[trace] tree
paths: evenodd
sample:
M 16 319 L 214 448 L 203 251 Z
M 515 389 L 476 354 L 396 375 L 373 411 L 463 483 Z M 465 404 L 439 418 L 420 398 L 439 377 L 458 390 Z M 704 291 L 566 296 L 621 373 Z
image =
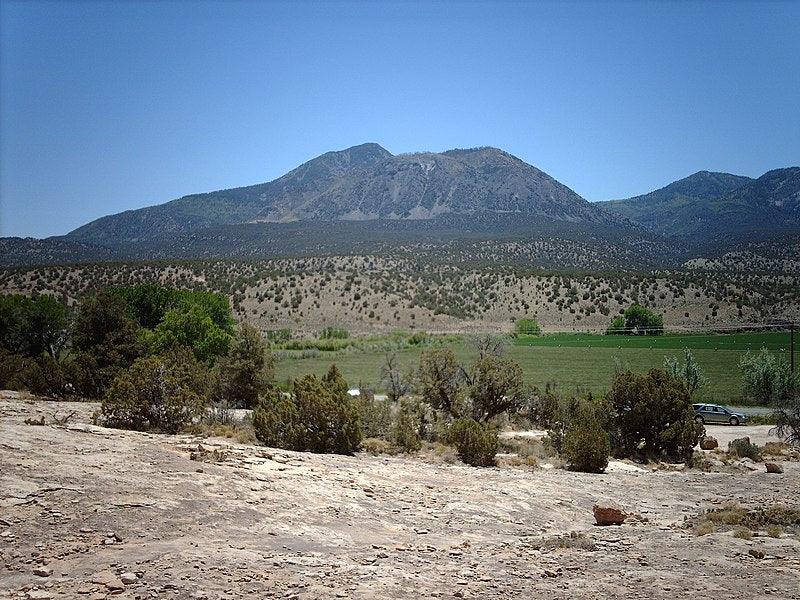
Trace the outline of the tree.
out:
M 695 421 L 688 391 L 682 381 L 661 370 L 654 369 L 642 375 L 628 371 L 616 373 L 607 400 L 612 416 L 612 445 L 619 456 L 628 457 L 639 456 L 646 459 L 661 458 L 689 461 L 694 448 L 704 433 L 704 427 Z
M 624 314 L 625 320 L 625 328 L 635 335 L 661 335 L 663 332 L 663 316 L 652 311 L 636 302 L 626 309 Z
M 282 392 L 274 387 L 260 399 L 256 409 L 253 413 L 253 425 L 256 437 L 263 444 L 270 447 L 292 449 L 297 448 L 298 426 L 298 415 L 297 408 L 290 394 Z
M 101 413 L 106 424 L 112 427 L 139 430 L 154 429 L 171 433 L 177 432 L 202 414 L 205 403 L 205 369 L 188 349 L 178 348 L 165 355 L 139 358 L 127 369 L 123 371 L 114 379 L 101 405 Z
M 625 316 L 619 315 L 612 319 L 611 323 L 607 329 L 606 334 L 609 335 L 622 335 L 626 333 L 625 328 Z
M 444 411 L 455 416 L 459 401 L 463 393 L 463 371 L 458 363 L 452 350 L 448 348 L 442 349 L 430 349 L 423 352 L 420 357 L 419 374 L 419 382 L 422 398 L 435 409 Z
M 523 389 L 523 371 L 519 364 L 511 360 L 492 355 L 476 361 L 471 367 L 469 377 L 469 396 L 472 403 L 472 409 L 473 417 L 476 421 L 485 422 L 517 405 Z
M 679 362 L 677 358 L 673 357 L 665 357 L 664 362 L 664 370 L 673 377 L 682 380 L 691 398 L 703 387 L 708 384 L 708 379 L 704 371 L 696 361 L 689 349 L 684 349 L 684 363 Z
M 268 390 L 274 380 L 274 360 L 258 330 L 248 324 L 243 324 L 240 329 L 228 355 L 220 360 L 214 368 L 211 395 L 215 403 L 246 408 L 254 408 L 258 402 L 259 396 Z
M 391 433 L 391 442 L 404 452 L 417 452 L 421 447 L 421 438 L 419 434 L 418 412 L 416 407 L 411 400 L 402 400 L 400 404 L 396 419 L 393 425 Z
M 192 304 L 168 311 L 162 320 L 149 337 L 152 351 L 156 353 L 163 352 L 178 345 L 186 346 L 192 350 L 197 358 L 204 361 L 226 355 L 233 339 L 231 334 L 217 324 L 200 304 Z
M 478 354 L 478 358 L 481 359 L 491 356 L 503 356 L 507 348 L 507 342 L 504 336 L 488 333 L 477 336 L 473 336 L 470 340 L 471 346 L 475 349 Z
M 740 362 L 743 381 L 743 397 L 747 400 L 756 404 L 766 406 L 780 406 L 790 400 L 798 387 L 797 376 L 792 375 L 790 366 L 786 360 L 774 355 L 766 348 L 762 348 L 758 354 L 747 353 Z
M 389 401 L 396 402 L 410 392 L 413 386 L 413 371 L 402 369 L 398 355 L 393 352 L 386 355 L 384 363 L 381 368 L 381 377 L 383 386 L 387 389 Z
M 146 346 L 140 334 L 140 327 L 127 315 L 125 301 L 106 290 L 83 300 L 79 306 L 73 321 L 71 332 L 72 346 L 76 353 L 73 368 L 74 377 L 78 392 L 88 398 L 102 398 L 111 383 L 120 371 L 128 367 L 146 352 Z
M 536 336 L 541 334 L 541 329 L 536 319 L 528 318 L 516 320 L 515 327 L 515 332 L 518 334 L 532 335 Z
M 37 357 L 46 352 L 54 359 L 65 342 L 68 319 L 68 308 L 49 294 L 30 298 L 20 295 L 0 295 L 0 346 L 13 353 L 31 357 Z
M 110 292 L 117 295 L 125 302 L 129 316 L 141 326 L 148 329 L 153 329 L 159 324 L 170 309 L 174 308 L 178 298 L 179 290 L 155 284 L 144 283 L 131 286 L 110 288 Z
M 800 445 L 800 385 L 797 385 L 792 395 L 787 395 L 785 399 L 781 400 L 775 411 L 776 421 L 775 433 L 786 440 L 789 444 Z
M 647 308 L 635 302 L 624 311 L 624 315 L 615 317 L 608 328 L 606 333 L 610 335 L 659 335 L 663 334 L 663 315 L 658 314 Z

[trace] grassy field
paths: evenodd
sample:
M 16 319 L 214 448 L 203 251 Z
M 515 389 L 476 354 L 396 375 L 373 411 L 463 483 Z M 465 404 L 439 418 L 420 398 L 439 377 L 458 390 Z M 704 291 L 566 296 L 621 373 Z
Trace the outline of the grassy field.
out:
M 561 334 L 519 339 L 508 347 L 508 356 L 521 364 L 527 381 L 541 388 L 550 383 L 563 393 L 582 392 L 602 393 L 608 389 L 615 367 L 615 357 L 625 366 L 639 372 L 662 366 L 665 356 L 681 356 L 683 348 L 689 347 L 710 378 L 710 383 L 698 399 L 729 404 L 741 404 L 741 380 L 738 363 L 748 349 L 755 351 L 764 346 L 787 357 L 788 333 L 749 333 L 730 335 L 701 335 L 640 338 L 622 336 L 576 335 Z M 324 352 L 313 358 L 280 360 L 276 368 L 279 381 L 309 373 L 322 374 L 332 363 L 336 363 L 352 386 L 363 384 L 379 389 L 380 369 L 385 353 L 372 348 L 364 350 L 355 346 L 344 351 Z M 475 356 L 468 342 L 453 340 L 449 343 L 461 361 L 468 361 Z M 423 347 L 398 350 L 401 361 L 408 366 L 416 365 Z

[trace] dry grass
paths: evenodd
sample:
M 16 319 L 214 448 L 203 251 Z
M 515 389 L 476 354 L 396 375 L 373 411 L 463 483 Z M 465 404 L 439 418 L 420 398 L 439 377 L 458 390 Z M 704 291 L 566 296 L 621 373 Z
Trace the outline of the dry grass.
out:
M 766 528 L 766 532 L 769 537 L 775 538 L 779 538 L 782 536 L 784 529 L 779 525 L 775 524 L 771 524 Z
M 710 521 L 707 520 L 700 523 L 695 527 L 694 531 L 697 536 L 704 536 L 709 534 L 714 533 L 715 529 L 714 524 Z
M 252 427 L 244 425 L 228 424 L 214 424 L 200 423 L 189 426 L 185 431 L 204 438 L 215 437 L 231 439 L 241 444 L 254 444 L 258 443 L 256 436 Z
M 393 455 L 397 453 L 397 449 L 392 446 L 388 441 L 377 438 L 365 438 L 361 444 L 361 450 L 375 456 L 385 454 Z
M 783 504 L 776 504 L 749 509 L 741 506 L 736 502 L 729 502 L 719 508 L 710 510 L 700 515 L 696 523 L 695 532 L 702 528 L 706 530 L 710 527 L 714 530 L 734 530 L 734 536 L 744 539 L 751 539 L 753 532 L 766 531 L 767 535 L 778 538 L 787 528 L 795 532 L 800 526 L 800 507 L 790 506 Z

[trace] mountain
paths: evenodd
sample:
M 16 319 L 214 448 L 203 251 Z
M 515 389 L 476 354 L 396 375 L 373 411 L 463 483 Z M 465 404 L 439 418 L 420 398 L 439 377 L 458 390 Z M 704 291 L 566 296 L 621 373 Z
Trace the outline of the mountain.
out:
M 271 182 L 244 187 L 187 196 L 159 205 L 100 218 L 71 232 L 66 238 L 83 242 L 118 244 L 186 233 L 223 225 L 264 222 L 277 223 L 300 221 L 421 220 L 446 215 L 507 214 L 531 215 L 561 221 L 621 225 L 625 220 L 592 204 L 542 171 L 499 149 L 485 148 L 393 155 L 379 145 L 371 143 L 321 155 Z
M 746 183 L 753 181 L 751 178 L 724 173 L 701 171 L 649 193 L 626 199 L 601 202 L 596 203 L 609 210 L 652 229 L 668 235 L 679 234 L 685 226 L 685 213 L 694 207 L 706 205 L 710 201 L 721 197 L 739 188 Z
M 643 225 L 660 234 L 679 237 L 697 244 L 719 239 L 728 240 L 768 236 L 782 230 L 800 228 L 800 166 L 770 171 L 755 179 L 728 174 L 702 171 L 651 193 L 627 199 L 597 203 L 605 209 Z

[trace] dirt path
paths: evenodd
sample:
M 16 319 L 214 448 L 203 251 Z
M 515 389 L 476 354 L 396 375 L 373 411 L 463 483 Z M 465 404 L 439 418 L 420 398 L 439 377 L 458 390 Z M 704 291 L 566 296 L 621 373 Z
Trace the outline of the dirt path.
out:
M 621 471 L 596 476 L 554 469 L 498 468 L 480 470 L 460 465 L 433 465 L 414 458 L 320 456 L 178 436 L 117 431 L 88 425 L 94 405 L 26 401 L 5 392 L 0 397 L 0 598 L 104 598 L 114 592 L 118 598 L 503 598 L 536 596 L 542 598 L 800 598 L 800 541 L 795 537 L 739 539 L 726 532 L 696 537 L 683 521 L 702 510 L 733 499 L 759 505 L 794 500 L 800 485 L 800 463 L 785 462 L 783 475 L 686 472 Z M 593 526 L 592 506 L 598 498 L 611 498 L 646 519 L 606 528 Z M 26 426 L 25 418 L 74 411 L 78 413 L 67 426 Z M 542 544 L 574 530 L 586 536 L 573 547 L 547 550 Z M 753 547 L 766 553 L 761 561 L 747 553 Z

